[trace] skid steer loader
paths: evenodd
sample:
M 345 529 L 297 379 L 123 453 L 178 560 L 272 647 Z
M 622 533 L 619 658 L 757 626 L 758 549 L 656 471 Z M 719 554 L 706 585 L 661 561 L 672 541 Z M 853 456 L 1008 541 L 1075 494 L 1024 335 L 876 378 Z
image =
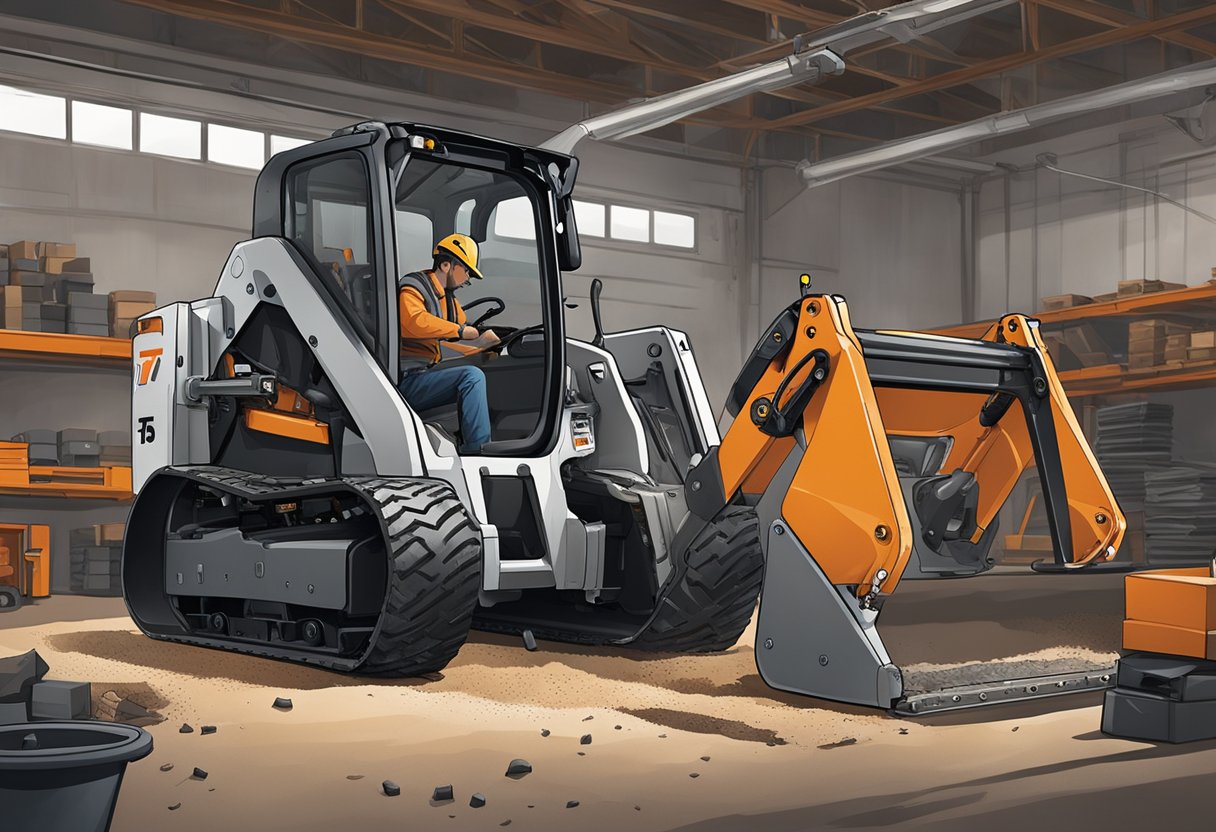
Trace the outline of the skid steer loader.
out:
M 581 264 L 572 198 L 578 160 L 567 155 L 424 125 L 363 123 L 272 158 L 256 182 L 252 238 L 232 249 L 210 298 L 162 307 L 137 321 L 132 419 L 135 490 L 121 570 L 131 618 L 152 638 L 249 653 L 360 674 L 409 675 L 439 670 L 454 657 L 472 627 L 566 641 L 668 651 L 715 651 L 734 645 L 760 601 L 756 657 L 763 678 L 776 688 L 887 708 L 951 707 L 950 702 L 909 698 L 875 628 L 881 605 L 906 572 L 972 574 L 985 570 L 996 513 L 1024 469 L 1037 462 L 1058 560 L 1076 568 L 1113 557 L 1126 525 L 1069 408 L 1033 320 L 1009 314 L 979 341 L 853 329 L 844 299 L 803 290 L 760 339 L 730 392 L 731 428 L 721 437 L 687 334 L 662 326 L 605 334 L 595 285 L 591 294 L 597 335 L 588 343 L 565 335 L 562 274 Z M 487 296 L 467 304 L 477 326 L 515 316 L 495 349 L 450 361 L 480 366 L 486 377 L 493 436 L 476 456 L 460 456 L 453 405 L 417 412 L 398 393 L 398 278 L 428 261 L 433 242 L 456 230 L 481 240 Z M 1055 693 L 1100 683 L 1082 674 L 1051 681 Z M 952 705 L 981 702 L 979 690 Z

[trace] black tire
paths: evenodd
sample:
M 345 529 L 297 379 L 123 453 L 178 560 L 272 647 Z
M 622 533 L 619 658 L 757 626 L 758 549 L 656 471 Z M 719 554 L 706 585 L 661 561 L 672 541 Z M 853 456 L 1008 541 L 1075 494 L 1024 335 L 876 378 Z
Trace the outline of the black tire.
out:
M 17 589 L 11 586 L 0 586 L 0 613 L 5 612 L 10 612 L 20 608 L 23 602 L 23 598 Z
M 388 594 L 376 639 L 356 672 L 371 675 L 413 676 L 438 671 L 454 658 L 467 637 L 478 600 L 481 577 L 482 548 L 480 534 L 450 486 L 435 480 L 391 481 L 371 479 L 353 482 L 379 504 L 388 530 L 391 565 Z
M 711 652 L 724 650 L 734 645 L 751 619 L 760 592 L 764 566 L 757 516 L 751 508 L 734 508 L 726 511 L 705 527 L 687 550 L 685 571 L 679 581 L 662 601 L 658 612 L 646 630 L 632 642 L 632 646 L 645 650 L 679 652 Z

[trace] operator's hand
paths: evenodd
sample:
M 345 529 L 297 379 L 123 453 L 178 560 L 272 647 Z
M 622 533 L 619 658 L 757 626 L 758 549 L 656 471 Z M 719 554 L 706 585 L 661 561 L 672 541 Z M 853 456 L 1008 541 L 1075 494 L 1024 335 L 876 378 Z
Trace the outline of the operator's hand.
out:
M 480 338 L 481 334 L 475 327 L 466 324 L 461 331 L 460 336 L 460 340 L 475 340 Z
M 486 329 L 476 340 L 475 346 L 481 349 L 487 349 L 499 343 L 500 339 L 492 329 Z

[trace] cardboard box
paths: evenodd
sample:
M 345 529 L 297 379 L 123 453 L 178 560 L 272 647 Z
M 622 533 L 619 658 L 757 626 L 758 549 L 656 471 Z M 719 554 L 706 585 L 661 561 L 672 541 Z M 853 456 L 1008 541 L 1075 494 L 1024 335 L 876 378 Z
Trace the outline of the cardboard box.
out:
M 89 442 L 96 443 L 98 439 L 98 435 L 96 431 L 92 429 L 66 428 L 58 431 L 56 435 L 56 439 L 61 445 L 68 442 Z
M 65 258 L 71 259 L 77 257 L 76 244 L 57 242 L 43 241 L 36 244 L 36 257 Z
M 90 258 L 85 257 L 83 258 L 73 258 L 66 260 L 62 268 L 62 273 L 67 274 L 91 274 L 91 262 Z
M 1192 348 L 1187 350 L 1187 361 L 1206 361 L 1216 359 L 1216 348 L 1204 348 L 1196 349 Z
M 1041 307 L 1041 311 L 1049 311 L 1094 303 L 1092 297 L 1076 294 L 1064 294 L 1062 295 L 1050 296 L 1042 298 Z
M 99 432 L 98 439 L 99 443 L 104 447 L 110 446 L 121 447 L 131 447 L 132 443 L 131 434 L 129 430 L 120 430 L 116 431 L 105 431 Z
M 1103 360 L 1095 361 L 1091 365 L 1110 363 L 1110 348 L 1091 324 L 1083 323 L 1068 326 L 1060 332 L 1065 344 L 1079 359 L 1081 355 L 1094 356 L 1100 355 Z
M 58 276 L 56 288 L 56 300 L 67 303 L 69 295 L 76 294 L 83 294 L 92 296 L 93 290 L 93 282 L 92 275 L 71 275 L 66 274 Z M 106 295 L 95 296 L 107 300 Z
M 1129 341 L 1142 340 L 1153 338 L 1163 339 L 1171 336 L 1186 335 L 1193 331 L 1191 327 L 1163 319 L 1150 318 L 1131 322 L 1128 326 L 1128 333 Z
M 1163 356 L 1158 353 L 1129 353 L 1127 366 L 1129 370 L 1140 370 L 1151 369 L 1161 364 L 1163 360 Z
M 34 241 L 19 241 L 8 244 L 8 255 L 10 259 L 23 259 L 36 260 L 39 255 L 37 249 L 38 244 Z
M 63 272 L 65 264 L 74 260 L 74 258 L 60 257 L 43 257 L 39 259 L 39 269 L 49 274 L 59 274 Z
M 1216 331 L 1206 330 L 1204 331 L 1195 331 L 1190 334 L 1189 346 L 1193 348 L 1216 348 Z
M 1126 619 L 1123 623 L 1123 646 L 1125 650 L 1143 651 L 1178 656 L 1188 656 L 1201 659 L 1216 659 L 1216 631 L 1207 631 L 1156 623 Z
M 120 290 L 109 293 L 111 301 L 118 302 L 150 303 L 155 305 L 156 301 L 156 293 L 150 291 Z
M 111 303 L 110 312 L 111 319 L 135 319 L 151 312 L 156 308 L 155 304 L 147 302 L 119 301 Z
M 110 322 L 110 337 L 129 339 L 133 337 L 131 331 L 131 327 L 135 324 L 135 319 L 115 319 Z
M 1134 296 L 1145 294 L 1186 288 L 1186 284 L 1173 283 L 1157 280 L 1125 280 L 1118 283 L 1117 296 L 1122 297 Z
M 36 259 L 22 259 L 10 258 L 9 263 L 9 271 L 29 271 L 34 272 L 39 271 L 39 261 Z
M 94 526 L 96 543 L 100 545 L 104 543 L 120 543 L 124 540 L 125 528 L 125 523 L 111 523 L 107 524 L 101 524 Z

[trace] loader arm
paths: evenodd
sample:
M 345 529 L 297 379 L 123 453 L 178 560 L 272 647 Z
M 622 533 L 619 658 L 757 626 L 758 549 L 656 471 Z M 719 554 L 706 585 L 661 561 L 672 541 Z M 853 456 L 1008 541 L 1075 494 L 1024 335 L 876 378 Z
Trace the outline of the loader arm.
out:
M 854 330 L 843 297 L 808 294 L 782 312 L 758 342 L 731 391 L 727 407 L 736 417 L 723 439 L 688 476 L 688 507 L 702 518 L 711 516 L 738 498 L 756 502 L 767 560 L 757 637 L 757 658 L 763 677 L 773 686 L 831 698 L 890 707 L 903 695 L 898 670 L 886 655 L 875 626 L 882 600 L 897 587 L 916 545 L 940 545 L 943 534 L 979 541 L 1027 466 L 1037 463 L 1057 562 L 1069 568 L 1114 558 L 1127 524 L 1082 434 L 1038 333 L 1037 321 L 1007 314 L 978 341 L 907 332 Z M 950 452 L 914 496 L 906 494 L 890 448 L 889 435 L 945 438 Z M 842 619 L 850 625 L 830 639 L 806 635 L 806 631 L 839 629 Z M 833 655 L 841 655 L 848 669 L 835 669 Z M 878 674 L 876 681 L 858 669 L 868 666 Z

